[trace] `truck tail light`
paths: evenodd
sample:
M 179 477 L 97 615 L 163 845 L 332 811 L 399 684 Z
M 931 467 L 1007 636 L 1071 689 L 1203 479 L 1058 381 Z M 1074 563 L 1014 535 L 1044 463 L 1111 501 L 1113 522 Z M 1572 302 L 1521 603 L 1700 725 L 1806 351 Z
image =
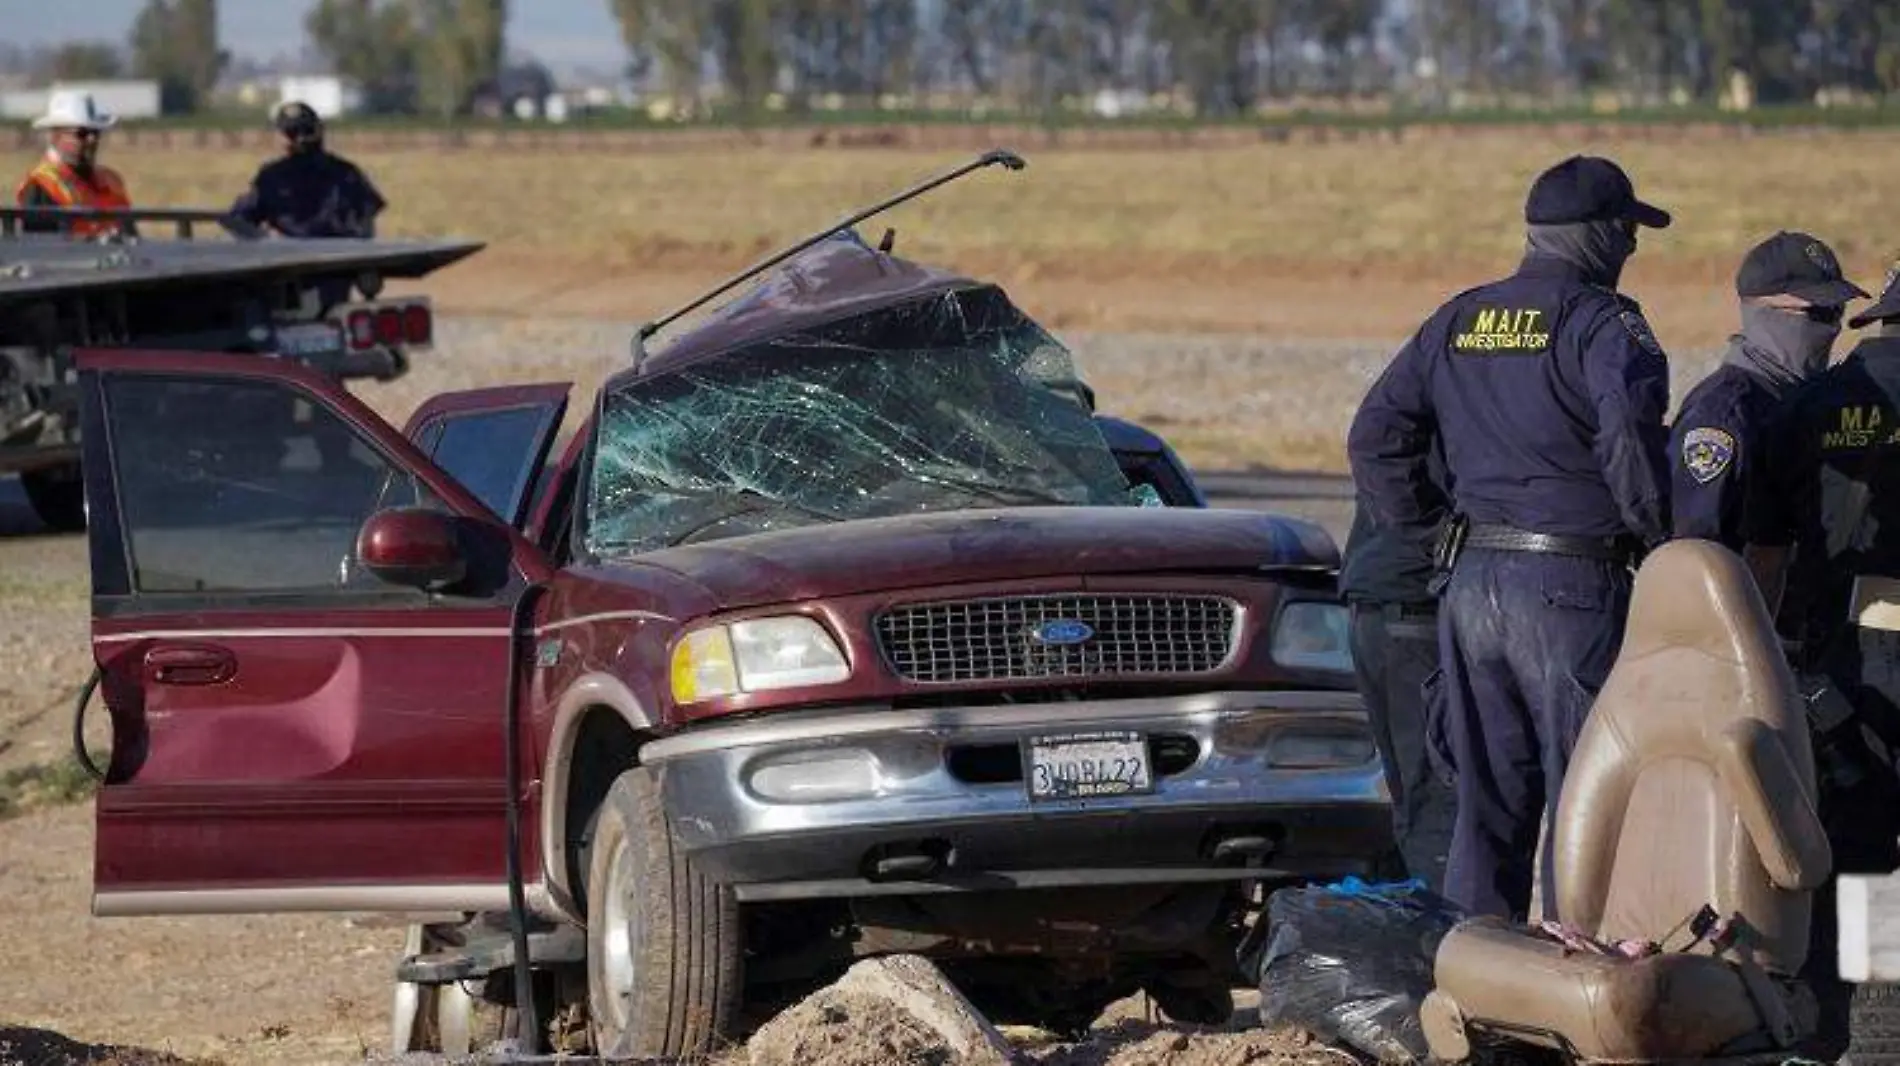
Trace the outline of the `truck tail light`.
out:
M 387 307 L 376 310 L 374 318 L 374 332 L 377 343 L 384 346 L 393 346 L 401 343 L 403 334 L 402 311 L 394 307 Z
M 361 351 L 375 347 L 430 346 L 433 339 L 433 318 L 430 306 L 426 302 L 416 303 L 376 305 L 357 308 L 349 312 L 345 320 L 347 342 L 350 350 Z
M 356 310 L 349 314 L 347 320 L 347 335 L 349 347 L 353 350 L 363 350 L 372 347 L 376 341 L 372 313 L 367 310 Z
M 429 345 L 432 339 L 432 316 L 428 306 L 420 304 L 406 306 L 402 313 L 402 333 L 404 341 L 411 345 Z

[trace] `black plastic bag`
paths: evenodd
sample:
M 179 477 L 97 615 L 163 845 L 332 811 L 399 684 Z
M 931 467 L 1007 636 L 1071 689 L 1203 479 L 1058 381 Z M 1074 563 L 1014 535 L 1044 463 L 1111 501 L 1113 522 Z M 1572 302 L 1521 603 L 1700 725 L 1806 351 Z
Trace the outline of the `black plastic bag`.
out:
M 1420 1004 L 1433 988 L 1433 965 L 1438 946 L 1447 932 L 1465 917 L 1453 904 L 1428 890 L 1420 880 L 1375 886 L 1350 878 L 1336 885 L 1281 889 L 1272 896 L 1265 919 L 1265 949 L 1259 949 L 1260 929 L 1241 950 L 1241 965 L 1256 976 L 1261 993 L 1260 1019 L 1265 1027 L 1297 1026 L 1330 1043 L 1343 1044 L 1385 1063 L 1422 1063 L 1430 1057 L 1418 1016 Z

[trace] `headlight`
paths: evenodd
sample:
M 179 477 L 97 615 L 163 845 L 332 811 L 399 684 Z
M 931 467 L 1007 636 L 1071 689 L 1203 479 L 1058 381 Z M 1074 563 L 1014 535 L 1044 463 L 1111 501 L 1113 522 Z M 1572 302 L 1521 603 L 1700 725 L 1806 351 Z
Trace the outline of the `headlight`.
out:
M 707 627 L 688 634 L 675 648 L 671 665 L 672 690 L 677 703 L 689 703 L 748 692 L 835 683 L 849 679 L 851 670 L 841 650 L 819 623 L 801 616 L 778 616 Z
M 1317 601 L 1302 601 L 1288 604 L 1279 613 L 1272 635 L 1270 647 L 1273 660 L 1283 666 L 1351 672 L 1354 666 L 1349 643 L 1350 615 L 1346 605 Z

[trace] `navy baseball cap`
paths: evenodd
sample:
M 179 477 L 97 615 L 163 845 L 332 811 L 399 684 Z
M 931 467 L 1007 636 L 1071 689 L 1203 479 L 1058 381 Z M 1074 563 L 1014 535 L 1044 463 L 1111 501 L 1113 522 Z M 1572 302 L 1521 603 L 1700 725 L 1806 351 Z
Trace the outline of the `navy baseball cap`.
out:
M 1890 319 L 1900 319 L 1900 260 L 1897 260 L 1887 273 L 1882 292 L 1874 304 L 1864 309 L 1848 320 L 1849 327 L 1857 330 L 1879 321 Z
M 1737 273 L 1736 286 L 1738 295 L 1745 297 L 1792 295 L 1824 307 L 1842 306 L 1852 299 L 1869 297 L 1868 293 L 1845 277 L 1836 255 L 1825 243 L 1806 233 L 1781 231 L 1758 244 L 1746 255 Z
M 316 111 L 303 101 L 286 101 L 277 108 L 274 117 L 274 124 L 279 131 L 288 135 L 308 134 L 317 132 L 321 127 L 321 120 Z
M 1533 183 L 1526 201 L 1525 218 L 1531 224 L 1567 224 L 1598 221 L 1629 220 L 1643 226 L 1659 229 L 1668 227 L 1672 221 L 1670 213 L 1636 198 L 1632 181 L 1620 166 L 1605 158 L 1579 155 L 1570 157 L 1545 171 Z

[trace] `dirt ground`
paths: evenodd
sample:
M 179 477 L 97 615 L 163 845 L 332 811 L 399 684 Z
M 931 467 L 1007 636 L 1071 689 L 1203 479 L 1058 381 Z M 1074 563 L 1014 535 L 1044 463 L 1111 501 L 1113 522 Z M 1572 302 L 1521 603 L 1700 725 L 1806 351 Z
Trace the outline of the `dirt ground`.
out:
M 12 483 L 0 481 L 0 947 L 10 964 L 0 987 L 0 1063 L 165 1062 L 168 1055 L 223 1062 L 331 1063 L 356 1060 L 385 1046 L 392 965 L 403 941 L 399 930 L 355 928 L 339 916 L 97 920 L 89 916 L 92 807 L 67 752 L 72 699 L 88 672 L 85 548 L 82 538 L 41 536 Z M 1013 296 L 1068 341 L 1108 411 L 1136 418 L 1170 438 L 1197 469 L 1341 470 L 1340 440 L 1357 399 L 1419 317 L 1450 291 L 1476 278 L 1328 278 L 1292 273 L 1231 277 L 1211 286 L 1104 263 L 1061 274 L 1018 269 L 1007 282 Z M 443 315 L 441 345 L 404 381 L 362 390 L 381 411 L 398 419 L 433 391 L 509 381 L 573 379 L 579 396 L 624 363 L 632 322 L 689 294 L 710 269 L 590 279 L 525 253 L 478 259 L 428 285 Z M 1129 1005 L 1083 1047 L 1024 1042 L 1041 1063 L 1137 1066 L 1336 1062 L 1340 1055 L 1290 1037 L 1257 1032 L 1195 1033 L 1150 1025 Z M 1676 281 L 1657 329 L 1679 351 L 1677 396 L 1704 371 L 1725 327 L 1721 283 Z M 95 720 L 91 743 L 105 743 Z

